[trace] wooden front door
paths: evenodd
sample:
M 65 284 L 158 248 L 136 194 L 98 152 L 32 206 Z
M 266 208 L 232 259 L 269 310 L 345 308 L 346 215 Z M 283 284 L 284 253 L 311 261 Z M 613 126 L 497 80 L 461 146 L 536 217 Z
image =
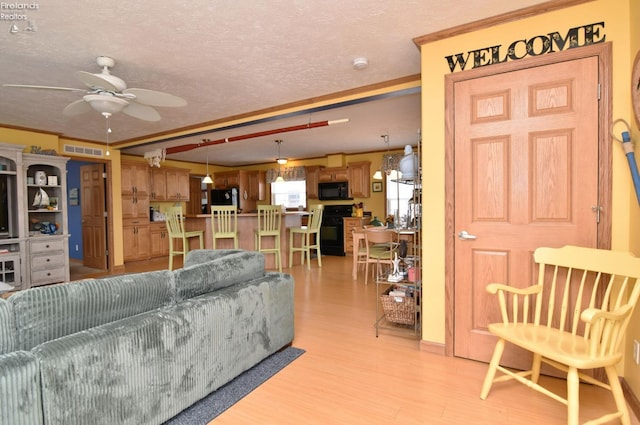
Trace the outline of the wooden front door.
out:
M 588 57 L 455 82 L 454 91 L 455 112 L 454 139 L 454 225 L 455 233 L 454 288 L 455 298 L 453 355 L 483 361 L 489 361 L 496 339 L 487 332 L 487 324 L 500 321 L 497 299 L 484 291 L 489 282 L 501 282 L 518 287 L 525 287 L 535 283 L 536 276 L 532 253 L 539 246 L 562 246 L 568 244 L 596 247 L 598 240 L 598 169 L 599 139 L 598 116 L 598 57 Z M 502 364 L 523 368 L 523 361 L 529 362 L 520 352 L 506 350 Z
M 81 196 L 83 255 L 83 266 L 104 270 L 107 269 L 107 260 L 105 191 L 104 164 L 93 164 L 80 166 L 81 186 Z

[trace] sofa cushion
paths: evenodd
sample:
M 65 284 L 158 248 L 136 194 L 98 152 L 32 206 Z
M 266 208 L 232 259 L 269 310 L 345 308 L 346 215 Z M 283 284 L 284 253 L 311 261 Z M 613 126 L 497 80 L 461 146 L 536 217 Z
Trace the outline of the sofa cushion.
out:
M 18 349 L 28 350 L 43 342 L 160 307 L 172 303 L 174 298 L 173 273 L 167 270 L 116 276 L 99 279 L 90 279 L 64 284 L 22 290 L 8 299 L 14 310 Z
M 176 300 L 178 301 L 194 297 L 221 289 L 230 286 L 265 276 L 265 263 L 264 254 L 255 251 L 231 250 L 221 253 L 214 250 L 201 250 L 189 259 L 190 266 L 175 271 Z M 205 260 L 212 258 L 212 260 L 199 263 L 194 262 L 195 257 Z
M 24 351 L 17 351 L 0 355 L 0 424 L 23 425 L 36 425 L 43 424 L 40 384 L 40 376 L 37 358 L 32 353 Z
M 5 299 L 0 298 L 0 354 L 11 352 L 15 350 L 15 334 L 14 321 L 11 306 Z

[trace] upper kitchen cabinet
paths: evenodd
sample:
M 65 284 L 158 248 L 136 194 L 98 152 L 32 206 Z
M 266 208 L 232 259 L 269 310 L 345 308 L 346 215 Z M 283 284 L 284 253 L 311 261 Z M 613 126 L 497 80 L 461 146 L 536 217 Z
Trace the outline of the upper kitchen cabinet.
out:
M 122 189 L 121 187 L 122 205 L 122 219 L 149 218 L 149 195 L 150 191 L 149 168 L 147 163 L 122 161 L 121 169 Z
M 151 201 L 189 201 L 190 196 L 189 179 L 189 170 L 178 168 L 152 168 L 151 175 Z
M 216 172 L 213 177 L 215 189 L 222 189 L 239 188 L 240 184 L 241 173 L 238 171 L 229 171 L 227 172 Z
M 318 187 L 320 170 L 325 167 L 317 165 L 315 166 L 306 166 L 305 169 L 306 191 L 307 199 L 318 199 L 319 196 L 318 191 Z
M 348 164 L 348 176 L 350 197 L 366 198 L 370 197 L 370 186 L 369 182 L 370 170 L 370 161 L 363 161 L 361 162 L 353 162 Z
M 319 182 L 347 182 L 349 179 L 349 172 L 348 167 L 330 167 L 326 168 L 319 169 Z

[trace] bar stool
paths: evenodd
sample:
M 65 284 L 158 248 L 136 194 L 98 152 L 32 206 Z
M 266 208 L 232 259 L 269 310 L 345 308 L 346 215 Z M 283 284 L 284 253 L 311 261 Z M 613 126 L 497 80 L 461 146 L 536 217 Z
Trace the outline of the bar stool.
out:
M 185 231 L 184 226 L 184 221 L 181 207 L 173 207 L 168 209 L 165 214 L 167 228 L 169 235 L 169 269 L 173 271 L 173 257 L 176 255 L 183 255 L 183 263 L 187 252 L 189 251 L 188 239 L 194 237 L 199 237 L 200 250 L 204 248 L 203 241 L 203 237 L 204 231 Z M 175 244 L 175 239 L 180 239 L 182 242 L 182 250 L 177 250 Z
M 280 241 L 281 218 L 282 208 L 280 205 L 258 205 L 258 226 L 255 232 L 255 250 L 264 253 L 271 253 L 275 254 L 276 263 L 280 272 L 282 272 L 282 267 Z M 274 248 L 264 248 L 262 245 L 262 239 L 265 237 L 274 237 Z
M 310 212 L 307 226 L 296 227 L 290 228 L 289 257 L 289 267 L 293 266 L 293 252 L 301 252 L 301 264 L 304 265 L 305 261 L 305 253 L 307 258 L 307 268 L 310 269 L 311 259 L 311 250 L 315 248 L 317 256 L 318 267 L 322 267 L 320 247 L 320 228 L 324 209 L 324 205 L 318 203 Z M 300 247 L 295 247 L 294 242 L 295 234 L 302 235 Z M 314 243 L 312 245 L 312 235 Z
M 232 205 L 228 206 L 217 206 L 211 205 L 211 212 L 212 242 L 213 249 L 217 249 L 216 244 L 217 239 L 233 239 L 235 250 L 238 246 L 237 217 L 237 207 Z

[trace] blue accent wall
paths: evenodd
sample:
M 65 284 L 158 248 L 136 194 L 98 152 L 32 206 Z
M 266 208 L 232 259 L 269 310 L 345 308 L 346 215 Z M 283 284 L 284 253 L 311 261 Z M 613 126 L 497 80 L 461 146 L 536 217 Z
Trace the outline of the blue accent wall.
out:
M 72 188 L 76 188 L 80 191 L 80 167 L 84 165 L 89 165 L 94 163 L 70 160 L 67 164 L 67 193 L 68 219 L 68 224 L 70 236 L 69 239 L 69 254 L 70 258 L 82 260 L 83 256 L 82 218 L 81 201 L 75 206 L 70 205 L 69 193 Z M 82 194 L 79 193 L 79 202 Z

